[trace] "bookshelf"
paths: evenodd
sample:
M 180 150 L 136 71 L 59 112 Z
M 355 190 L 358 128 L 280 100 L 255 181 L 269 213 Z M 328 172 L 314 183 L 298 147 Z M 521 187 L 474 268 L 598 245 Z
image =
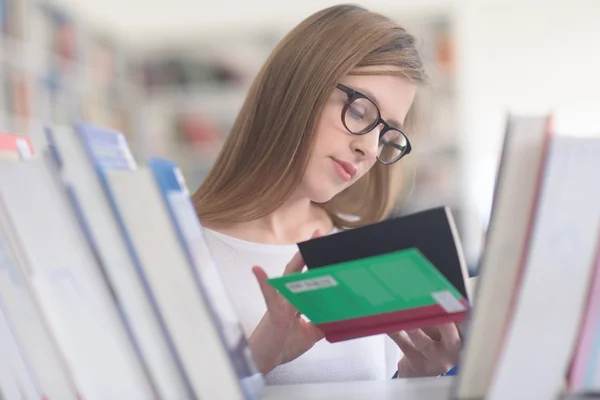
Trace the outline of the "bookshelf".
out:
M 175 160 L 180 166 L 190 187 L 194 189 L 200 185 L 213 162 L 244 100 L 247 90 L 262 64 L 283 33 L 265 28 L 257 31 L 215 34 L 208 37 L 200 37 L 184 45 L 180 43 L 163 44 L 159 46 L 140 50 L 134 63 L 140 89 L 144 98 L 139 104 L 139 113 L 145 117 L 139 131 L 143 157 L 160 156 Z

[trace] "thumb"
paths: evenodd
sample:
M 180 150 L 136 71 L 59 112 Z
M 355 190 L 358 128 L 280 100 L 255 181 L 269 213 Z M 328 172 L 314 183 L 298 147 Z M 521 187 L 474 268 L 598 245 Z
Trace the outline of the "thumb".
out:
M 253 266 L 252 271 L 258 283 L 265 301 L 268 310 L 274 303 L 278 294 L 274 287 L 267 282 L 268 276 L 262 268 L 258 266 Z
M 309 323 L 311 336 L 312 336 L 312 341 L 317 342 L 324 338 L 325 336 L 324 332 L 315 325 L 313 323 Z

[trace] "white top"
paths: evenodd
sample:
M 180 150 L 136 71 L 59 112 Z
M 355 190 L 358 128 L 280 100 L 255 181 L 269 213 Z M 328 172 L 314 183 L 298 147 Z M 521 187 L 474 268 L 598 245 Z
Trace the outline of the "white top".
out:
M 382 380 L 391 379 L 396 369 L 401 353 L 396 344 L 385 335 L 380 335 L 330 344 L 327 340 L 322 340 L 300 357 L 273 370 L 265 377 L 267 384 L 287 384 L 366 380 Z M 262 244 L 245 241 L 210 230 L 205 228 L 205 237 L 210 250 L 242 325 L 243 330 L 247 337 L 251 334 L 266 311 L 266 306 L 258 284 L 251 270 L 254 265 L 260 265 L 270 277 L 281 276 L 287 263 L 298 250 L 297 244 L 285 245 Z

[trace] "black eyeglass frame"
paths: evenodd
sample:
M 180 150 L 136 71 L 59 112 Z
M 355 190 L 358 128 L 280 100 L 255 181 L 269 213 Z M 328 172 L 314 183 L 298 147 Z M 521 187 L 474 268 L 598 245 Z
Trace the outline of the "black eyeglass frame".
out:
M 344 126 L 351 134 L 358 135 L 363 135 L 368 133 L 381 124 L 383 124 L 383 128 L 378 136 L 380 140 L 385 133 L 390 130 L 397 130 L 406 140 L 407 145 L 405 151 L 396 159 L 390 162 L 385 162 L 377 157 L 379 162 L 385 165 L 390 165 L 398 161 L 411 152 L 412 147 L 408 138 L 404 132 L 400 129 L 395 127 L 391 127 L 381 116 L 381 112 L 376 102 L 366 95 L 357 90 L 348 87 L 342 84 L 337 84 L 337 88 L 345 93 L 348 97 L 348 98 L 342 110 L 341 119 Z M 377 111 L 377 118 L 374 123 L 373 123 L 361 131 L 357 132 L 350 130 L 346 124 L 345 116 L 350 105 L 359 98 L 363 98 L 371 102 Z M 401 150 L 399 146 L 389 143 L 388 144 L 384 144 L 384 146 L 391 146 Z

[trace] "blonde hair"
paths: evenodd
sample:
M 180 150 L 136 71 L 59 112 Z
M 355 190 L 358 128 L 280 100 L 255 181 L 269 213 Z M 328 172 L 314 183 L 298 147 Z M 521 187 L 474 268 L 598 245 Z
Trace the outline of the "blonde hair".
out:
M 348 74 L 367 73 L 355 71 L 357 67 L 392 65 L 400 68 L 379 72 L 383 74 L 398 74 L 418 84 L 426 82 L 426 75 L 412 36 L 390 19 L 355 5 L 339 5 L 317 12 L 303 21 L 282 39 L 270 55 L 255 79 L 220 153 L 200 188 L 193 196 L 197 212 L 202 222 L 239 222 L 253 220 L 268 215 L 284 204 L 302 180 L 315 140 L 315 132 L 319 117 L 329 97 L 341 79 Z M 366 225 L 386 218 L 397 202 L 400 187 L 399 162 L 388 167 L 378 163 L 361 179 L 326 203 L 321 205 L 339 228 Z M 408 133 L 413 122 L 414 104 L 405 122 Z

